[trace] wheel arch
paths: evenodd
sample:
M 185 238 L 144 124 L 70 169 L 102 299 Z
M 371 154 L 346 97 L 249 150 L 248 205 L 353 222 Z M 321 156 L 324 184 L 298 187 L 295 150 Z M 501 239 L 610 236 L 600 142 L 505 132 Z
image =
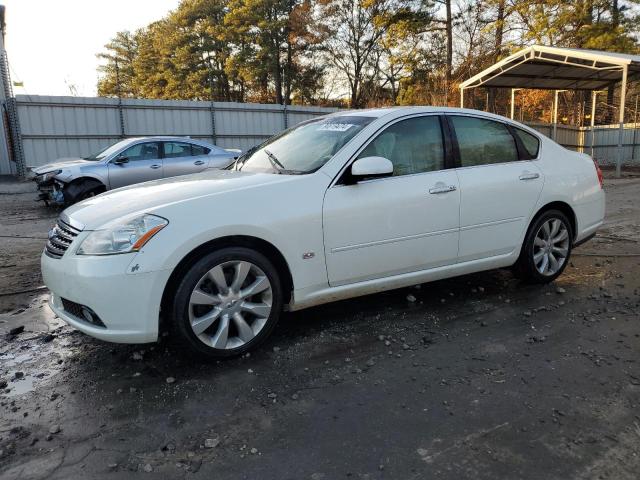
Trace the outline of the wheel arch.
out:
M 272 262 L 280 277 L 284 294 L 283 303 L 286 305 L 291 301 L 293 289 L 293 280 L 290 268 L 283 254 L 271 243 L 261 238 L 247 235 L 231 235 L 217 238 L 206 242 L 194 248 L 181 259 L 173 270 L 164 288 L 161 303 L 161 309 L 165 310 L 177 287 L 181 277 L 193 264 L 199 258 L 205 254 L 222 248 L 231 247 L 241 247 L 250 248 L 264 255 Z
M 85 182 L 95 183 L 107 188 L 107 186 L 103 179 L 97 176 L 92 175 L 88 174 L 84 174 L 77 177 L 67 183 L 67 185 L 78 184 Z
M 551 210 L 559 210 L 568 218 L 571 224 L 572 242 L 574 242 L 577 237 L 578 233 L 577 217 L 572 207 L 567 203 L 563 201 L 552 201 L 540 207 L 530 220 L 529 225 L 527 229 L 527 233 L 537 218 L 545 212 Z
M 107 187 L 103 181 L 95 177 L 85 175 L 74 179 L 66 184 L 65 185 L 63 192 L 67 201 L 73 201 L 80 194 L 86 191 L 97 190 L 101 193 L 107 190 Z M 83 187 L 88 184 L 88 188 Z

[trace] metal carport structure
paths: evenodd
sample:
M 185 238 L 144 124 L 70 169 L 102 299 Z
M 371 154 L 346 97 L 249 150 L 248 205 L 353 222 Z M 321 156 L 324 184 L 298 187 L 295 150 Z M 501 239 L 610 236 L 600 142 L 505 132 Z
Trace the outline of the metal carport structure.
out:
M 557 101 L 559 92 L 567 90 L 592 91 L 592 106 L 591 125 L 593 134 L 595 107 L 595 98 L 598 92 L 613 85 L 620 83 L 620 105 L 618 115 L 619 131 L 616 161 L 616 174 L 620 175 L 623 156 L 623 140 L 625 105 L 627 85 L 629 80 L 640 77 L 640 56 L 609 52 L 580 49 L 552 47 L 533 45 L 509 56 L 460 84 L 460 105 L 464 107 L 464 90 L 480 87 L 511 88 L 511 115 L 513 119 L 514 89 L 538 89 L 555 91 L 553 114 L 554 131 L 557 124 Z

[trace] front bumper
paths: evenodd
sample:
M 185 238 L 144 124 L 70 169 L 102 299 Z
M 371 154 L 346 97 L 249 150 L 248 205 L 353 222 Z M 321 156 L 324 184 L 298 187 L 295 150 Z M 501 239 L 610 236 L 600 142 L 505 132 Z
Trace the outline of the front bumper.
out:
M 128 267 L 138 254 L 129 254 L 106 256 L 81 256 L 73 255 L 70 248 L 62 258 L 52 258 L 43 253 L 41 259 L 41 265 L 44 282 L 51 292 L 49 304 L 54 313 L 75 328 L 98 339 L 119 343 L 144 343 L 156 341 L 158 336 L 159 312 L 163 291 L 170 274 L 169 270 L 131 274 L 126 272 Z M 89 322 L 73 309 L 66 310 L 62 299 L 87 307 L 99 317 L 104 327 Z
M 43 182 L 39 182 L 34 179 L 36 183 L 38 191 L 38 200 L 41 200 L 48 204 L 51 203 L 59 205 L 63 205 L 65 201 L 63 190 L 63 185 L 58 183 L 54 179 Z

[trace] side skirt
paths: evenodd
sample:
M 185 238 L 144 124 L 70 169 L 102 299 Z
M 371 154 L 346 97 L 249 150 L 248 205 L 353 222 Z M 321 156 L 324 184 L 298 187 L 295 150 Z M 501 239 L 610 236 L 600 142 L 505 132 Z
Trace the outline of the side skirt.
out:
M 355 297 L 409 286 L 482 271 L 500 268 L 509 267 L 514 264 L 518 257 L 519 248 L 508 254 L 490 257 L 436 268 L 376 279 L 369 280 L 352 284 L 330 287 L 312 288 L 294 291 L 292 301 L 286 310 L 294 311 L 322 304 Z

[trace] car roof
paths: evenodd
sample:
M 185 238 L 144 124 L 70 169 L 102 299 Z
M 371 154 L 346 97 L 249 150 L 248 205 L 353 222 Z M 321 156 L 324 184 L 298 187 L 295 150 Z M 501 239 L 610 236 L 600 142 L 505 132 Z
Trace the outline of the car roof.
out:
M 387 119 L 391 119 L 417 113 L 436 113 L 465 114 L 492 119 L 503 122 L 507 122 L 531 132 L 535 132 L 539 137 L 539 133 L 530 127 L 521 123 L 503 116 L 483 111 L 471 109 L 441 106 L 403 106 L 401 107 L 391 107 L 377 108 L 358 110 L 343 110 L 332 113 L 328 117 L 351 116 L 365 116 L 377 118 L 387 117 Z
M 440 106 L 402 106 L 398 107 L 390 107 L 376 108 L 357 110 L 341 110 L 333 113 L 329 116 L 366 116 L 379 118 L 388 115 L 395 114 L 400 116 L 405 114 L 418 113 L 464 113 L 498 118 L 503 120 L 507 118 L 501 116 L 482 111 L 471 109 Z
M 159 135 L 157 136 L 150 136 L 132 137 L 125 139 L 131 142 L 131 143 L 139 141 L 177 141 L 189 143 L 192 143 L 209 146 L 215 146 L 208 142 L 201 140 L 188 137 L 184 136 L 165 136 Z

